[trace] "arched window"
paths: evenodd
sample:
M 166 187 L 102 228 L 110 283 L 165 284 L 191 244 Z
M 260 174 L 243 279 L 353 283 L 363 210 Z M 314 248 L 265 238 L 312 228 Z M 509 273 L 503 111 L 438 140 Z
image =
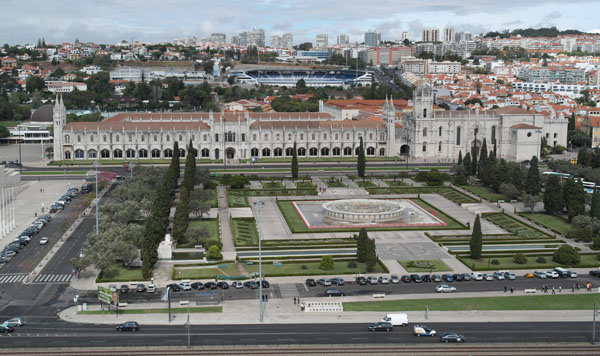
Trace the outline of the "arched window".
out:
M 170 149 L 166 149 L 165 148 L 163 157 L 166 158 L 171 158 L 173 155 L 173 151 Z
M 69 144 L 70 142 L 70 135 L 65 135 L 65 136 L 64 140 L 66 144 Z
M 75 151 L 75 159 L 80 159 L 84 158 L 84 151 L 80 149 L 79 149 Z
M 303 140 L 303 135 L 301 132 L 300 136 L 300 140 Z
M 345 149 L 344 147 L 344 156 L 350 156 L 352 155 L 352 151 L 350 147 L 346 147 Z
M 474 135 L 476 136 L 477 135 L 479 130 L 478 131 L 478 127 L 474 128 Z
M 442 126 L 439 126 L 438 131 L 438 136 L 440 136 L 441 138 L 442 134 Z
M 140 149 L 138 152 L 138 157 L 141 158 L 147 158 L 148 156 L 148 151 L 145 149 Z
M 366 151 L 366 153 L 368 156 L 372 156 L 375 155 L 375 148 L 373 147 L 368 147 Z
M 441 140 L 438 144 L 438 152 L 441 152 L 442 150 L 442 144 Z
M 264 136 L 264 140 L 267 141 L 268 141 L 269 136 L 267 135 L 269 134 L 265 134 Z
M 327 135 L 325 132 L 323 135 L 323 139 L 326 140 L 327 140 Z
M 386 140 L 385 135 L 386 134 L 382 132 L 380 135 L 380 141 L 384 141 Z
M 335 140 L 338 140 L 339 139 L 339 135 L 337 132 L 335 135 Z
M 70 151 L 66 151 L 65 154 L 65 159 L 71 159 L 71 153 Z
M 103 142 L 107 142 L 107 136 L 105 135 L 103 135 Z
M 97 158 L 97 151 L 95 150 L 89 150 L 87 155 L 88 159 L 93 159 Z
M 306 156 L 306 149 L 302 147 L 300 148 L 298 148 L 298 156 Z
M 355 155 L 358 156 L 359 154 L 359 149 L 361 148 L 357 147 L 355 149 Z
M 183 141 L 183 137 L 180 133 L 179 137 L 179 141 Z
M 347 133 L 346 138 L 348 140 L 350 140 L 350 135 L 351 134 Z
M 456 136 L 456 145 L 460 145 L 461 143 L 461 127 L 459 127 L 461 126 L 457 127 Z
M 113 158 L 121 158 L 123 157 L 123 153 L 122 150 L 118 149 L 115 149 L 113 152 Z
M 79 135 L 77 135 L 77 142 L 80 143 L 81 141 L 81 136 Z M 77 154 L 76 157 L 77 159 Z
M 372 140 L 373 139 L 373 135 L 371 132 L 369 135 L 369 140 Z
M 193 148 L 192 151 L 194 157 L 197 158 L 198 158 L 198 154 L 199 154 L 197 149 Z
M 247 134 L 243 133 L 241 135 L 241 140 L 242 142 L 246 142 L 246 135 Z
M 151 157 L 154 158 L 160 158 L 160 150 L 158 149 L 153 149 L 151 152 Z
M 259 156 L 259 152 L 258 148 L 252 148 L 251 151 L 251 156 L 253 157 L 257 157 Z
M 132 136 L 130 133 L 128 136 L 128 141 L 131 142 L 132 142 Z
M 153 137 L 155 143 L 156 141 L 157 143 L 158 139 L 157 135 L 154 135 Z
M 131 149 L 127 149 L 126 152 L 126 158 L 135 158 L 135 150 Z
M 257 134 L 253 134 L 253 141 L 256 142 L 257 140 Z
M 309 155 L 312 156 L 316 156 L 318 155 L 318 151 L 317 148 L 313 147 L 309 149 Z
M 422 146 L 422 152 L 426 152 L 427 148 L 427 144 L 425 141 Z
M 219 149 L 215 149 L 214 154 L 215 159 L 217 159 L 217 161 L 220 157 L 220 153 Z
M 379 153 L 380 156 L 385 156 L 385 148 L 380 148 Z
M 207 140 L 207 134 L 204 134 L 203 137 L 203 141 L 206 142 Z
M 106 149 L 102 149 L 104 150 L 101 150 L 100 155 L 101 158 L 110 158 L 110 151 Z
M 141 135 L 141 141 L 144 142 L 145 140 L 145 136 L 143 135 Z
M 325 147 L 324 146 L 321 150 L 321 156 L 329 156 L 329 148 Z
M 491 138 L 491 142 L 493 146 L 496 142 L 496 126 L 492 126 Z
M 166 137 L 166 141 L 169 142 L 170 140 L 170 135 L 167 135 Z
M 280 134 L 278 134 L 280 133 L 276 134 L 276 140 L 279 141 L 280 139 Z
M 115 137 L 115 141 L 118 142 L 119 142 L 119 138 L 120 140 L 119 135 L 116 135 Z
M 285 151 L 285 155 L 288 157 L 293 156 L 293 148 L 291 147 L 287 147 Z
M 427 137 L 427 128 L 423 128 L 423 132 L 422 136 L 425 137 Z
M 186 153 L 185 149 L 181 148 L 179 150 L 180 153 L 180 157 L 185 157 Z
M 425 107 L 423 110 L 423 118 L 427 118 L 427 110 Z
M 312 133 L 312 139 L 313 141 L 317 138 L 316 137 L 315 133 Z
M 94 141 L 94 136 L 92 135 L 91 134 L 89 139 L 91 140 L 89 141 L 93 143 Z
M 274 156 L 279 157 L 283 155 L 283 151 L 282 148 L 275 148 L 273 154 L 274 152 Z
M 271 154 L 271 152 L 269 148 L 263 148 L 262 152 L 262 156 L 265 157 L 269 157 Z
M 209 150 L 206 148 L 205 148 L 201 150 L 201 154 L 202 158 L 208 158 L 210 153 L 209 154 Z
M 292 134 L 288 134 L 288 140 L 291 141 L 292 139 Z

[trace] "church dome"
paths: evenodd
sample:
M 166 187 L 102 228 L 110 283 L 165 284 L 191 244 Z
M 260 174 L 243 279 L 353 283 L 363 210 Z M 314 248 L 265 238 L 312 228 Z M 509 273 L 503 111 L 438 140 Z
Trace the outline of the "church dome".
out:
M 54 105 L 50 104 L 48 104 L 40 107 L 32 114 L 31 119 L 32 122 L 45 122 L 52 123 L 53 121 L 53 111 Z

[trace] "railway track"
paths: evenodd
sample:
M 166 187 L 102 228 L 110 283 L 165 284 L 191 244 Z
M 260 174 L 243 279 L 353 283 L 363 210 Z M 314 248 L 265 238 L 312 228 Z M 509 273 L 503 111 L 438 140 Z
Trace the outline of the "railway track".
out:
M 547 356 L 555 356 L 600 355 L 600 346 L 589 344 L 556 344 L 522 345 L 517 344 L 505 345 L 498 344 L 492 345 L 425 345 L 421 346 L 407 345 L 332 345 L 328 347 L 307 345 L 303 346 L 219 346 L 195 347 L 190 349 L 178 347 L 126 347 L 104 348 L 68 348 L 46 349 L 6 349 L 0 350 L 0 355 L 60 355 L 71 356 L 80 355 L 93 356 L 128 355 L 161 356 L 166 354 L 187 355 L 305 355 L 380 355 L 401 354 L 405 356 L 413 355 L 450 356 L 456 355 L 483 356 L 525 355 L 530 356 L 542 355 Z

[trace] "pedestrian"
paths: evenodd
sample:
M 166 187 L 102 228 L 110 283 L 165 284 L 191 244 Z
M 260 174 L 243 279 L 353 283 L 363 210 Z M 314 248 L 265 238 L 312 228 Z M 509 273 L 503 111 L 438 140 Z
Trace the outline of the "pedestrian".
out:
M 572 288 L 572 293 L 576 292 L 575 291 L 575 285 L 573 285 Z
M 580 287 L 579 283 L 576 283 L 576 287 L 579 291 Z
M 511 286 L 510 291 L 512 295 L 514 291 L 514 288 Z
M 562 286 L 559 286 L 559 293 L 563 292 L 562 291 Z
M 295 306 L 297 301 L 296 298 L 296 297 L 293 298 L 294 304 Z
M 545 292 L 545 285 L 542 285 L 541 290 L 544 294 Z
M 267 303 L 268 301 L 268 294 L 265 294 L 265 299 Z
M 505 284 L 504 289 L 504 293 L 508 292 L 507 291 L 507 287 Z
M 552 295 L 555 295 L 555 288 L 553 285 L 552 290 Z
M 302 302 L 301 307 L 301 311 L 304 311 L 305 310 L 305 306 L 304 302 Z

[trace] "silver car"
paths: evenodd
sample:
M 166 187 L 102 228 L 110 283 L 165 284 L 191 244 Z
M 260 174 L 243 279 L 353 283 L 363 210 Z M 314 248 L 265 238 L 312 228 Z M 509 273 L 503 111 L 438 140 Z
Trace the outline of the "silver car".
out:
M 393 274 L 392 273 L 390 280 L 390 282 L 394 284 L 398 284 L 400 281 L 399 277 L 397 275 Z

